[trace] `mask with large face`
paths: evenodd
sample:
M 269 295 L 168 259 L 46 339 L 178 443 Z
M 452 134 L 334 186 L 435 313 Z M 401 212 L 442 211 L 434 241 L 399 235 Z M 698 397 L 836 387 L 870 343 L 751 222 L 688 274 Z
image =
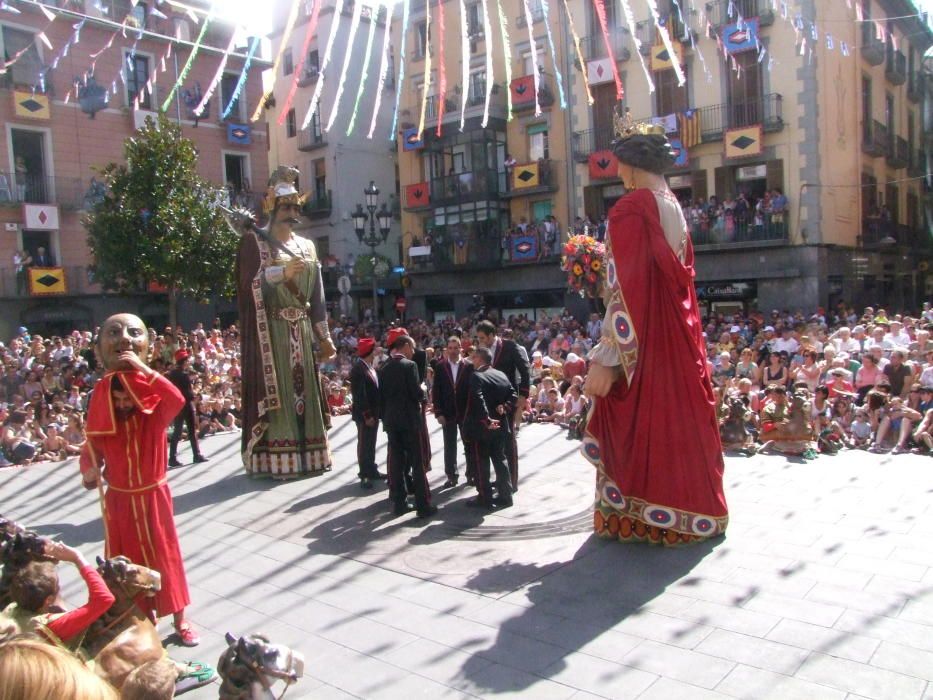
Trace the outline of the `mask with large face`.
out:
M 131 370 L 133 368 L 119 358 L 121 352 L 132 351 L 145 363 L 148 359 L 149 347 L 149 334 L 143 321 L 137 316 L 130 314 L 118 314 L 108 318 L 102 326 L 99 335 L 97 350 L 101 362 L 107 371 Z

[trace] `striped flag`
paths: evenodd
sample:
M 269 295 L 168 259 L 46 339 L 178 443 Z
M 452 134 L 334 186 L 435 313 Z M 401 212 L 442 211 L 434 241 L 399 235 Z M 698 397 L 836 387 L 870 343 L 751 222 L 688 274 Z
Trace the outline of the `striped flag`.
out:
M 678 115 L 680 130 L 681 141 L 684 148 L 688 149 L 701 143 L 702 139 L 701 132 L 701 128 L 700 113 L 698 109 L 690 109 Z

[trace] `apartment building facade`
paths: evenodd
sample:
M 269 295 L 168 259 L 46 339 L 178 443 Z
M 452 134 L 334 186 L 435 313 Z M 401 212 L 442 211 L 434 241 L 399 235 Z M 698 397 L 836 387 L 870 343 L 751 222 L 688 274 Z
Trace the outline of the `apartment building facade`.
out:
M 0 49 L 5 60 L 21 55 L 0 79 L 0 118 L 4 137 L 0 142 L 0 221 L 4 236 L 0 242 L 0 336 L 5 337 L 20 324 L 47 333 L 94 327 L 114 311 L 132 311 L 153 323 L 165 323 L 168 311 L 166 291 L 153 286 L 129 297 L 106 293 L 94 281 L 82 218 L 101 188 L 100 168 L 123 159 L 123 143 L 149 115 L 159 109 L 190 53 L 199 29 L 191 15 L 203 20 L 209 3 L 190 2 L 191 13 L 164 2 L 154 15 L 148 3 L 123 0 L 61 0 L 48 4 L 57 17 L 52 22 L 34 5 L 15 3 L 20 12 L 0 11 Z M 166 112 L 198 146 L 200 174 L 221 188 L 226 186 L 237 203 L 256 208 L 268 177 L 267 142 L 264 123 L 249 124 L 247 110 L 261 98 L 261 71 L 270 64 L 257 54 L 243 91 L 226 118 L 221 118 L 243 68 L 246 46 L 234 49 L 217 91 L 197 120 L 193 111 L 216 71 L 234 27 L 214 21 L 207 32 L 186 80 Z M 233 302 L 217 301 L 205 304 L 183 299 L 179 307 L 179 322 L 209 321 L 219 314 L 231 322 L 236 319 Z M 43 247 L 47 269 L 24 284 L 14 268 L 14 252 L 26 250 L 36 262 Z
M 300 189 L 310 194 L 298 232 L 314 241 L 323 266 L 326 296 L 334 314 L 363 319 L 373 312 L 371 265 L 357 268 L 358 259 L 372 260 L 372 249 L 359 242 L 352 217 L 358 203 L 365 205 L 364 189 L 373 181 L 379 190 L 378 202 L 394 213 L 388 238 L 375 249 L 383 262 L 377 266 L 377 304 L 380 318 L 395 317 L 395 300 L 402 295 L 401 274 L 396 271 L 401 262 L 399 194 L 391 119 L 395 98 L 397 47 L 390 46 L 388 76 L 380 93 L 378 81 L 384 35 L 387 30 L 385 9 L 374 3 L 362 2 L 358 29 L 351 45 L 350 37 L 355 1 L 346 0 L 338 13 L 335 0 L 323 0 L 306 56 L 301 53 L 312 16 L 313 2 L 301 2 L 298 19 L 271 85 L 275 101 L 267 116 L 270 136 L 270 169 L 281 165 L 298 166 Z M 273 57 L 280 49 L 291 0 L 277 0 L 275 7 L 276 24 L 271 39 Z M 311 101 L 321 79 L 320 102 L 307 127 L 302 128 Z M 352 283 L 346 296 L 338 290 L 338 281 L 346 275 Z M 364 72 L 367 78 L 358 102 L 353 130 L 349 129 Z M 373 41 L 368 68 L 365 64 L 367 39 L 372 26 Z M 329 65 L 323 64 L 329 39 L 336 29 Z M 378 97 L 381 102 L 371 140 L 368 136 Z M 338 104 L 339 77 L 346 70 L 345 84 Z M 287 105 L 287 97 L 294 83 L 297 87 L 292 103 Z
M 660 0 L 658 4 L 687 80 L 681 86 L 645 4 L 633 3 L 636 13 L 634 30 L 607 4 L 613 50 L 627 90 L 623 104 L 637 120 L 654 118 L 667 125 L 682 157 L 667 175 L 670 187 L 685 201 L 746 197 L 751 204 L 778 188 L 787 199 L 787 212 L 756 222 L 753 212 L 730 228 L 694 228 L 699 301 L 711 311 L 832 306 L 839 302 L 915 307 L 929 294 L 930 220 L 923 205 L 926 194 L 929 84 L 921 61 L 933 35 L 909 0 L 859 0 L 855 3 L 802 1 L 796 9 L 801 15 L 782 16 L 780 3 L 769 0 L 718 0 L 707 2 Z M 612 137 L 611 118 L 616 105 L 613 86 L 592 77 L 608 56 L 594 15 L 587 18 L 590 35 L 583 41 L 587 72 L 575 71 L 575 81 L 589 75 L 596 105 L 588 107 L 576 88 L 573 115 L 576 200 L 595 216 L 607 209 L 622 191 L 614 166 L 601 170 Z M 656 90 L 650 94 L 640 63 L 636 38 Z M 589 11 L 582 2 L 573 6 L 585 17 Z

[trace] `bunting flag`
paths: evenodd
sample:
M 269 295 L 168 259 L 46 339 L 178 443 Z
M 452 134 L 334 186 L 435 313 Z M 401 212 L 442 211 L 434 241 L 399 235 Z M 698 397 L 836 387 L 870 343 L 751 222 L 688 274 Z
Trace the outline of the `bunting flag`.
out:
M 361 20 L 363 3 L 358 1 L 354 3 L 349 34 L 347 40 L 347 46 L 336 91 L 333 102 L 333 106 L 324 131 L 329 132 L 333 125 L 340 107 L 340 103 L 345 86 L 349 65 L 353 55 L 353 47 Z
M 619 74 L 615 55 L 612 46 L 610 38 L 606 15 L 605 4 L 604 0 L 594 0 L 594 5 L 597 17 L 602 33 L 604 43 L 610 63 L 611 70 L 616 87 L 616 99 L 620 101 L 624 98 L 624 91 L 620 75 Z
M 381 106 L 382 97 L 388 72 L 388 62 L 392 20 L 393 18 L 394 3 L 385 6 L 387 15 L 385 25 L 377 89 L 374 108 L 367 137 L 370 141 L 373 137 Z
M 430 206 L 430 189 L 427 181 L 406 186 L 406 207 L 410 209 L 416 209 Z
M 470 66 L 470 47 L 468 33 L 468 24 L 466 4 L 465 0 L 460 0 L 459 4 L 461 27 L 461 48 L 462 52 L 461 61 L 461 68 L 462 72 L 461 77 L 462 86 L 461 97 L 461 113 L 459 131 L 463 133 L 465 126 L 465 116 L 469 95 L 470 74 L 469 70 Z M 487 18 L 484 30 L 488 32 L 489 27 Z M 486 37 L 487 43 L 491 37 L 488 33 Z M 487 50 L 487 55 L 491 52 Z
M 233 92 L 228 103 L 224 109 L 221 119 L 226 120 L 237 101 L 246 83 L 247 78 L 253 58 L 260 44 L 260 37 L 252 37 L 243 68 Z
M 370 26 L 364 53 L 362 72 L 350 120 L 346 133 L 347 136 L 351 135 L 354 129 L 357 116 L 362 96 L 367 82 L 375 34 L 375 30 L 378 24 L 377 20 L 379 8 L 377 7 L 372 10 L 373 14 L 370 18 Z M 388 24 L 385 27 L 385 33 L 390 33 L 390 28 Z
M 284 54 L 286 49 L 290 49 L 290 41 L 298 16 L 300 6 L 303 0 L 293 0 L 291 8 L 287 18 L 279 49 L 272 67 L 272 75 L 276 76 Z M 251 123 L 259 120 L 266 102 L 272 95 L 272 91 L 265 91 L 261 97 L 253 113 L 250 118 Z M 340 23 L 334 22 L 335 29 Z M 205 24 L 211 18 L 209 14 Z M 342 4 L 341 0 L 338 0 L 338 5 Z M 335 16 L 340 16 L 338 12 Z
M 204 37 L 211 22 L 212 14 L 208 14 L 205 18 L 198 36 L 192 48 L 188 59 L 165 100 L 163 101 L 161 109 L 164 113 L 169 109 L 172 100 L 176 92 L 184 82 L 199 51 Z
M 398 81 L 396 87 L 396 96 L 391 127 L 389 135 L 390 140 L 396 139 L 396 130 L 398 122 L 398 117 L 402 88 L 405 75 L 405 51 L 400 51 L 400 61 L 398 77 Z M 406 47 L 407 36 L 410 18 L 410 0 L 402 0 L 403 6 L 403 14 L 402 29 L 400 41 L 402 47 Z
M 653 80 L 641 52 L 642 43 L 638 37 L 637 29 L 634 15 L 630 6 L 628 0 L 620 0 L 621 5 L 626 22 L 634 43 L 637 55 L 648 85 L 649 93 L 654 93 L 655 87 Z M 615 61 L 612 65 L 615 66 Z
M 492 56 L 493 52 L 492 47 L 492 34 L 490 22 L 488 0 L 482 0 L 482 7 L 484 27 L 484 33 L 486 45 L 485 84 L 484 112 L 481 126 L 485 129 L 488 123 L 492 92 L 494 85 L 494 66 Z M 468 91 L 464 89 L 464 97 Z
M 430 5 L 429 0 L 425 5 L 425 20 L 426 28 L 424 52 L 424 72 L 422 92 L 422 100 L 418 125 L 418 133 L 419 137 L 423 137 L 427 106 L 431 83 L 431 49 L 430 42 L 431 34 L 430 29 L 432 24 L 431 20 Z
M 578 61 L 581 66 L 587 65 L 582 51 L 580 38 L 575 28 L 572 15 L 568 4 L 568 0 L 563 0 L 563 5 L 568 22 Z M 587 97 L 587 101 L 589 105 L 594 105 L 594 100 L 588 81 L 583 81 Z
M 437 0 L 439 30 L 438 37 L 438 49 L 440 58 L 439 65 L 439 75 L 438 106 L 437 117 L 436 134 L 439 138 L 442 133 L 442 124 L 446 103 L 446 91 L 447 87 L 446 78 L 444 41 L 445 37 L 445 15 L 443 5 L 443 0 Z M 465 91 L 467 86 L 465 84 L 462 89 Z
M 194 108 L 193 112 L 195 116 L 200 117 L 203 113 L 206 106 L 220 82 L 230 54 L 234 48 L 236 43 L 237 33 L 234 31 L 224 52 L 217 70 L 212 80 L 198 105 Z
M 287 97 L 283 106 L 279 114 L 277 122 L 279 126 L 283 125 L 292 106 L 298 87 L 298 83 L 302 75 L 309 56 L 310 45 L 316 30 L 320 9 L 322 4 L 322 0 L 313 0 L 313 4 L 311 16 L 307 24 L 304 39 L 302 45 L 299 63 L 293 72 L 293 76 Z
M 619 162 L 613 152 L 607 149 L 594 152 L 589 156 L 588 163 L 589 174 L 591 179 L 616 179 L 619 177 L 618 172 Z
M 321 62 L 318 78 L 315 87 L 308 109 L 302 122 L 301 129 L 304 130 L 308 127 L 314 114 L 317 110 L 323 90 L 326 76 L 326 71 L 329 66 L 335 40 L 340 25 L 340 21 L 335 21 L 332 26 Z M 334 11 L 334 17 L 339 18 L 343 12 L 344 0 L 336 0 Z M 399 93 L 401 92 L 399 85 Z
M 545 26 L 547 39 L 551 53 L 552 63 L 558 88 L 559 98 L 561 109 L 567 109 L 567 102 L 564 90 L 563 79 L 557 60 L 557 54 L 553 38 L 549 17 L 549 8 L 547 0 L 541 0 L 543 19 Z
M 647 4 L 650 12 L 655 23 L 656 29 L 661 38 L 663 44 L 671 57 L 673 67 L 679 86 L 683 86 L 686 82 L 686 78 L 679 60 L 673 60 L 677 54 L 672 43 L 668 29 L 661 20 L 658 9 L 656 0 L 647 0 Z
M 512 70 L 511 66 L 512 60 L 511 47 L 508 29 L 508 22 L 502 4 L 502 0 L 496 0 L 499 27 L 503 45 L 503 50 L 505 58 L 505 79 L 506 85 L 511 85 L 512 81 Z M 511 121 L 513 117 L 512 112 L 513 105 L 512 100 L 511 89 L 507 93 L 507 121 Z
M 543 67 L 538 64 L 538 57 L 535 38 L 534 39 L 533 18 L 528 0 L 522 0 L 525 19 L 527 27 L 530 50 L 532 55 L 532 63 L 535 116 L 540 116 L 541 112 L 540 101 L 540 74 Z M 595 0 L 596 2 L 600 3 L 604 0 Z
M 689 149 L 701 143 L 702 139 L 700 110 L 696 109 L 690 109 L 678 115 L 678 119 L 680 130 L 680 139 L 682 144 L 685 149 Z

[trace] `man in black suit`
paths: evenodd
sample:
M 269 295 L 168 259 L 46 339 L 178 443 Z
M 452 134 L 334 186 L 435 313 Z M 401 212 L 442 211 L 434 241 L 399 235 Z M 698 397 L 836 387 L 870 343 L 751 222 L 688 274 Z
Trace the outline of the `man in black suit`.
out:
M 186 426 L 194 458 L 194 463 L 206 462 L 207 458 L 200 453 L 197 429 L 196 398 L 193 391 L 188 369 L 189 355 L 185 349 L 178 349 L 174 356 L 176 366 L 167 374 L 167 378 L 178 388 L 185 400 L 185 404 L 174 420 L 169 452 L 169 466 L 174 467 L 182 466 L 177 459 L 177 449 L 182 430 L 182 425 Z
M 380 350 L 373 338 L 361 338 L 358 342 L 357 354 L 359 359 L 352 367 L 349 375 L 352 399 L 352 419 L 356 423 L 358 435 L 357 454 L 359 471 L 358 475 L 363 489 L 372 489 L 374 480 L 386 479 L 386 475 L 379 472 L 376 463 L 375 456 L 380 414 L 380 394 L 378 376 L 373 366 Z
M 447 340 L 446 355 L 434 364 L 434 381 L 432 389 L 432 401 L 435 416 L 443 428 L 445 471 L 447 479 L 443 487 L 448 488 L 456 486 L 459 480 L 457 465 L 457 432 L 462 424 L 468 395 L 469 377 L 473 370 L 472 363 L 462 358 L 461 340 L 456 336 L 452 336 Z M 467 449 L 467 444 L 465 439 L 464 444 L 467 467 L 467 480 L 470 484 L 475 478 L 471 449 Z
M 411 359 L 415 350 L 414 340 L 394 328 L 388 335 L 387 344 L 390 350 L 390 357 L 379 369 L 380 404 L 383 427 L 388 439 L 388 470 L 390 494 L 396 514 L 403 514 L 411 510 L 406 501 L 406 488 L 404 478 L 407 468 L 412 471 L 412 483 L 418 517 L 426 518 L 436 513 L 437 508 L 431 504 L 430 489 L 424 468 L 422 448 L 422 432 L 424 428 L 422 405 L 426 397 L 420 381 L 417 366 Z
M 514 415 L 507 418 L 512 422 L 512 429 L 508 432 L 505 450 L 510 470 L 512 491 L 517 491 L 518 479 L 518 455 L 514 426 L 519 423 L 530 391 L 530 369 L 527 357 L 513 340 L 506 340 L 498 336 L 496 327 L 491 321 L 485 320 L 477 324 L 477 338 L 480 344 L 490 349 L 492 356 L 491 367 L 504 373 L 519 396 Z
M 472 361 L 474 370 L 469 379 L 469 391 L 464 423 L 464 432 L 472 442 L 476 455 L 477 470 L 476 481 L 478 496 L 468 501 L 468 505 L 485 508 L 512 506 L 511 476 L 506 461 L 505 448 L 512 429 L 511 418 L 518 398 L 518 394 L 505 374 L 491 367 L 492 353 L 489 348 L 479 345 L 473 350 Z M 497 497 L 493 500 L 490 479 L 490 460 L 495 468 Z

